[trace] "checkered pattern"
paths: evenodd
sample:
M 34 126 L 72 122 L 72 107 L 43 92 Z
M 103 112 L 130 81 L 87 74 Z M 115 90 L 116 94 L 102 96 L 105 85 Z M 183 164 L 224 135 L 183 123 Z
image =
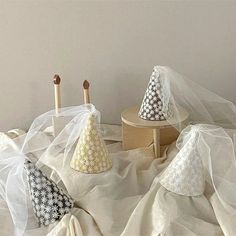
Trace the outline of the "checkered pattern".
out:
M 30 195 L 32 202 L 34 212 L 37 219 L 40 225 L 46 226 L 59 220 L 66 214 L 70 212 L 70 211 L 73 206 L 73 200 L 60 189 L 54 182 L 50 180 L 30 161 L 25 161 L 25 167 L 27 174 L 27 178 L 29 186 Z
M 163 98 L 164 100 L 163 94 L 163 90 L 162 86 L 160 82 L 160 74 L 157 68 L 155 67 L 150 78 L 149 84 L 144 97 L 139 113 L 139 117 L 146 120 L 157 121 L 161 121 L 166 120 L 166 118 L 171 116 L 172 114 L 170 109 L 169 108 L 167 112 L 164 111 L 163 106 Z

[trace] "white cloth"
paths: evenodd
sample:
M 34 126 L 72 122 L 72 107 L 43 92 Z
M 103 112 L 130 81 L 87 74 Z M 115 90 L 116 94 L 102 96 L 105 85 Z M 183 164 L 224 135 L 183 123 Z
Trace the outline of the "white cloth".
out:
M 215 213 L 217 219 L 225 236 L 230 236 L 235 235 L 236 229 L 235 230 L 236 224 L 236 211 L 234 211 L 234 213 L 227 212 L 227 210 L 223 207 L 216 194 L 213 194 L 213 195 L 210 200 L 211 203 Z
M 156 183 L 138 204 L 130 218 L 121 236 L 141 235 L 150 236 L 163 235 L 174 236 L 178 235 L 185 236 L 206 236 L 204 235 L 211 236 L 222 235 L 221 229 L 217 223 L 213 210 L 207 199 L 203 196 L 199 197 L 191 197 L 181 196 L 170 192 Z M 165 234 L 161 234 L 164 230 Z
M 223 234 L 208 198 L 204 196 L 193 197 L 181 196 L 170 192 L 164 188 L 159 183 L 159 177 L 169 164 L 178 152 L 175 146 L 175 144 L 171 145 L 166 155 L 159 159 L 153 159 L 153 154 L 152 147 L 133 150 L 124 152 L 118 150 L 121 148 L 120 144 L 113 144 L 108 146 L 109 150 L 112 154 L 113 163 L 113 167 L 110 171 L 95 175 L 80 174 L 69 169 L 65 169 L 59 174 L 70 194 L 75 198 L 77 205 L 90 214 L 91 218 L 95 221 L 102 235 L 107 236 L 131 236 L 135 235 L 146 236 L 162 235 L 161 232 L 165 231 L 167 236 L 174 236 L 179 235 L 183 236 L 200 235 L 218 236 Z M 90 228 L 95 229 L 96 227 L 91 225 Z M 53 169 L 57 169 L 55 165 Z
M 110 171 L 94 175 L 81 174 L 73 170 L 69 167 L 59 174 L 63 181 L 69 192 L 75 199 L 78 207 L 73 210 L 71 214 L 64 216 L 62 220 L 50 226 L 28 230 L 25 235 L 28 236 L 94 236 L 138 236 L 151 236 L 162 235 L 161 231 L 165 231 L 165 236 L 174 236 L 178 235 L 185 236 L 203 236 L 207 235 L 212 236 L 223 236 L 223 231 L 226 236 L 234 236 L 234 232 L 235 218 L 224 210 L 216 196 L 212 192 L 211 186 L 206 186 L 204 195 L 195 197 L 183 196 L 170 192 L 159 184 L 159 179 L 161 175 L 167 168 L 178 153 L 175 143 L 170 146 L 166 154 L 160 159 L 154 159 L 152 147 L 139 149 L 128 151 L 122 151 L 121 143 L 116 143 L 107 146 L 112 157 L 114 165 Z M 13 227 L 9 212 L 3 200 L 0 204 L 0 220 L 1 224 L 0 231 L 1 236 L 13 236 Z M 52 168 L 56 171 L 57 167 L 53 164 Z

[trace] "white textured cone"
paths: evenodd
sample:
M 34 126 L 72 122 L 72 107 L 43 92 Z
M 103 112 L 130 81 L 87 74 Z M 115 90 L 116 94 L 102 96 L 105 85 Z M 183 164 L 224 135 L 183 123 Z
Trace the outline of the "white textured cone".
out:
M 97 173 L 105 171 L 112 167 L 112 163 L 108 155 L 108 151 L 107 150 L 104 142 L 101 137 L 97 128 L 95 116 L 91 115 L 88 119 L 86 126 L 83 130 L 81 134 L 78 142 L 73 156 L 70 164 L 71 168 L 81 172 L 93 174 L 93 173 Z
M 168 105 L 168 111 L 164 111 L 163 100 L 164 99 L 163 88 L 160 79 L 160 73 L 158 70 L 158 66 L 155 66 L 153 70 L 145 95 L 139 112 L 139 117 L 146 120 L 157 121 L 166 120 L 166 118 L 171 116 L 172 114 L 170 107 Z
M 168 190 L 177 194 L 188 196 L 198 196 L 203 194 L 205 186 L 204 168 L 200 157 L 195 151 L 193 147 L 194 145 L 196 133 L 191 136 L 191 137 L 188 141 L 182 148 L 167 168 L 160 178 L 160 184 Z

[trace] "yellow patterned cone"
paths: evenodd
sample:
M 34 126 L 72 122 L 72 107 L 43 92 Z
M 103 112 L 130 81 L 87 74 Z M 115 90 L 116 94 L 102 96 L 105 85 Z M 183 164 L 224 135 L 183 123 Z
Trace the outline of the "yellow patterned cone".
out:
M 78 171 L 91 174 L 106 171 L 112 167 L 112 163 L 110 158 L 109 158 L 107 149 L 103 140 L 100 135 L 96 125 L 96 119 L 92 114 L 88 119 L 86 126 L 81 133 L 80 137 L 78 142 L 70 164 L 71 168 L 72 168 Z

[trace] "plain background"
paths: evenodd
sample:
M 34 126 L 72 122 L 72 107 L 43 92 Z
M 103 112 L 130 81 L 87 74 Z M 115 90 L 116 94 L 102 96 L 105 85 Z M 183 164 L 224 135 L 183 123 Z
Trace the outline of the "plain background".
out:
M 63 78 L 62 87 L 63 106 L 78 105 L 83 102 L 82 84 L 85 79 L 91 81 L 91 93 L 92 101 L 102 113 L 103 122 L 112 123 L 119 123 L 121 110 L 129 106 L 140 104 L 154 65 L 167 65 L 209 89 L 236 103 L 236 1 L 193 0 L 173 1 L 127 1 L 123 0 L 115 1 L 74 1 L 26 0 L 8 1 L 0 0 L 0 132 L 16 127 L 27 128 L 35 117 L 53 108 L 54 104 L 52 77 L 56 72 Z

